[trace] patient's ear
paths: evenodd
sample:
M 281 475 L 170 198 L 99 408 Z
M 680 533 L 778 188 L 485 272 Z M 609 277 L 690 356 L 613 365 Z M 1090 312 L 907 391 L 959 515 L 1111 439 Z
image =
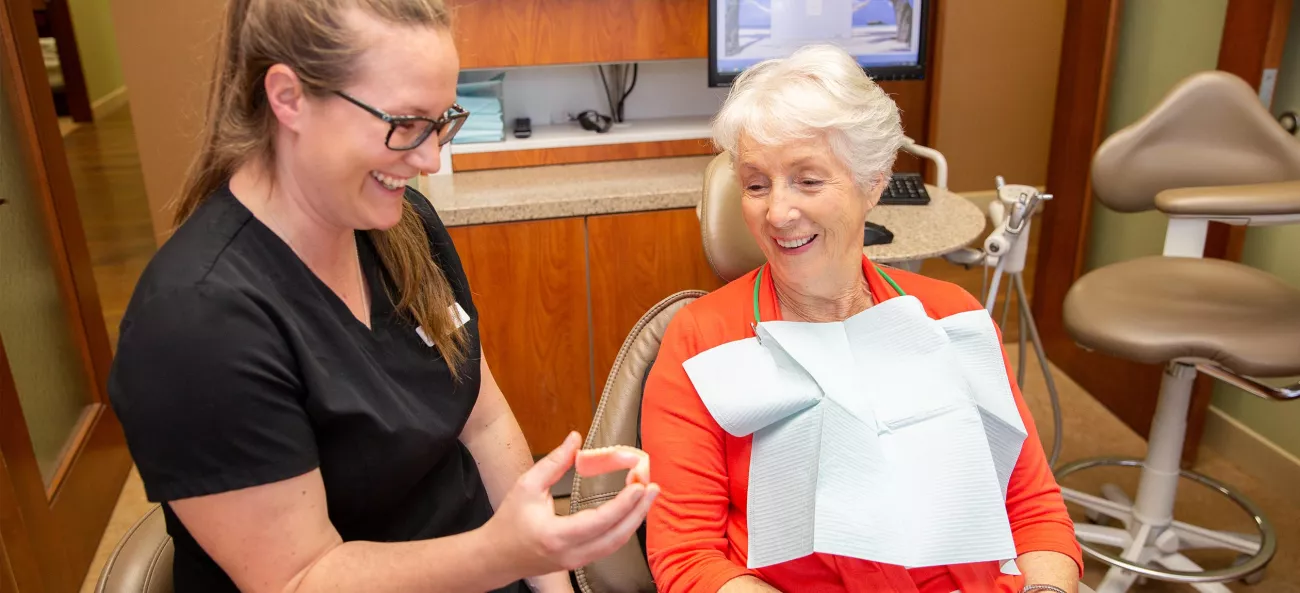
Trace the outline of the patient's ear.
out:
M 879 202 L 887 184 L 884 173 L 876 173 L 873 177 L 869 184 L 862 191 L 867 202 L 867 209 L 874 208 Z

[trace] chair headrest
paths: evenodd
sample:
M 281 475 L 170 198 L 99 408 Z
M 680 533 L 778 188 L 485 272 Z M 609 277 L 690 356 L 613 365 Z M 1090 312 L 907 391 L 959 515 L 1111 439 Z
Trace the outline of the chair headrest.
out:
M 711 161 L 705 173 L 700 211 L 701 236 L 706 257 L 716 274 L 726 283 L 754 270 L 767 260 L 746 227 L 741 212 L 741 187 L 733 169 L 731 156 L 723 151 Z
M 683 291 L 667 297 L 649 310 L 633 328 L 621 347 L 607 381 L 585 442 L 584 450 L 616 445 L 636 446 L 638 439 L 643 380 L 658 354 L 662 338 L 673 316 L 689 303 L 707 293 L 700 291 Z M 647 563 L 641 537 L 631 538 L 613 554 L 576 570 L 576 577 L 583 590 L 595 593 L 654 593 L 656 589 Z M 570 502 L 570 514 L 598 506 L 612 499 L 625 486 L 625 471 L 585 478 L 575 474 Z
M 1284 131 L 1264 107 L 1255 91 L 1237 76 L 1221 71 L 1207 71 L 1190 76 L 1173 88 L 1157 106 L 1137 121 L 1113 134 L 1099 146 L 1092 163 L 1093 186 L 1098 199 L 1112 209 L 1123 212 L 1137 212 L 1153 209 L 1156 195 L 1164 190 L 1190 187 L 1240 185 L 1300 179 L 1300 143 Z
M 173 543 L 166 530 L 164 514 L 160 506 L 156 505 L 132 527 L 120 541 L 106 562 L 95 589 L 96 593 L 173 593 L 172 567 L 174 554 Z

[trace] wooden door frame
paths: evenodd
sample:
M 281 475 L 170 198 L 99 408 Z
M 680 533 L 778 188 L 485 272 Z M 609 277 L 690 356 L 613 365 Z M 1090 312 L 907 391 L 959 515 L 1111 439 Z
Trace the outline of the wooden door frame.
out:
M 1144 437 L 1148 435 L 1162 373 L 1159 366 L 1143 365 L 1085 350 L 1075 343 L 1064 326 L 1062 314 L 1066 293 L 1083 272 L 1093 201 L 1090 167 L 1093 154 L 1105 137 L 1110 90 L 1124 0 L 1068 0 L 1065 29 L 1046 186 L 1055 198 L 1043 211 L 1040 229 L 1040 254 L 1032 307 L 1047 354 L 1056 365 L 1090 393 L 1126 392 L 1128 425 Z M 1281 63 L 1281 43 L 1277 43 L 1278 28 L 1284 40 L 1291 0 L 1229 0 L 1218 65 L 1258 87 L 1264 65 Z M 1211 379 L 1199 375 L 1195 385 L 1183 454 L 1184 464 L 1194 463 L 1214 385 Z M 1235 230 L 1215 224 L 1206 243 L 1205 256 L 1233 260 L 1239 259 L 1245 227 Z
M 66 559 L 59 553 L 39 553 L 38 550 L 58 550 L 57 538 L 58 530 L 55 526 L 38 466 L 2 341 L 0 341 L 0 517 L 5 517 L 4 528 L 0 530 L 0 538 L 20 589 L 36 586 L 33 590 L 66 591 L 72 583 L 66 579 Z M 56 579 L 40 586 L 47 579 Z
M 75 34 L 75 29 L 68 0 L 37 0 L 47 19 L 51 36 L 55 39 L 69 115 L 77 122 L 90 122 L 94 120 L 93 107 L 79 53 L 79 48 Z M 27 12 L 34 15 L 33 11 Z
M 68 454 L 47 489 L 38 471 L 26 465 L 34 456 L 7 363 L 2 366 L 7 383 L 0 383 L 0 404 L 13 407 L 3 416 L 18 429 L 7 426 L 1 443 L 5 462 L 11 470 L 20 507 L 29 527 L 33 550 L 47 562 L 57 549 L 62 556 L 62 570 L 50 574 L 48 565 L 41 567 L 46 578 L 74 579 L 51 590 L 74 590 L 80 586 L 81 572 L 92 563 L 100 539 L 91 535 L 102 533 L 116 504 L 116 496 L 105 496 L 105 488 L 115 494 L 127 477 L 131 462 L 121 427 L 108 402 L 106 391 L 112 356 L 76 198 L 29 1 L 9 0 L 0 4 L 0 67 L 12 72 L 15 85 L 5 91 L 14 107 L 20 141 L 18 148 L 24 159 L 45 224 L 59 290 L 92 398 L 73 435 Z M 31 491 L 33 481 L 41 492 L 39 501 Z

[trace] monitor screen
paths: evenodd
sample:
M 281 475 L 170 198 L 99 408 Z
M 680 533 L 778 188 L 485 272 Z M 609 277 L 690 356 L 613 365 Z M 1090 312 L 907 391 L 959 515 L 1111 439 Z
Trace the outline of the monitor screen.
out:
M 709 70 L 710 86 L 726 86 L 745 69 L 763 60 L 787 56 L 802 46 L 818 43 L 829 43 L 845 48 L 876 80 L 918 79 L 924 76 L 925 9 L 930 0 L 710 0 L 710 33 Z

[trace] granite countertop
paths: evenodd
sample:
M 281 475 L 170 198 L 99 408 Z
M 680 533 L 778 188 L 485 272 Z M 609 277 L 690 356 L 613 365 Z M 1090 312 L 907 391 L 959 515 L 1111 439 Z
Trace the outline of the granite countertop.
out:
M 979 207 L 963 196 L 927 184 L 926 188 L 932 200 L 928 206 L 877 206 L 868 213 L 868 221 L 883 225 L 894 234 L 894 241 L 888 244 L 865 247 L 864 252 L 873 262 L 890 263 L 920 260 L 944 255 L 967 246 L 980 237 L 986 227 L 986 217 Z
M 696 207 L 700 199 L 705 169 L 713 156 L 692 156 L 464 172 L 427 178 L 421 189 L 430 199 L 446 226 L 456 226 Z M 863 250 L 873 261 L 888 263 L 937 257 L 971 244 L 985 229 L 985 216 L 975 204 L 960 195 L 926 185 L 932 199 L 929 206 L 878 206 L 871 211 L 867 220 L 886 226 L 896 236 L 892 244 L 867 247 Z
M 428 196 L 446 225 L 453 226 L 695 207 L 701 196 L 704 172 L 712 156 L 692 156 L 464 172 L 430 177 L 421 189 Z

